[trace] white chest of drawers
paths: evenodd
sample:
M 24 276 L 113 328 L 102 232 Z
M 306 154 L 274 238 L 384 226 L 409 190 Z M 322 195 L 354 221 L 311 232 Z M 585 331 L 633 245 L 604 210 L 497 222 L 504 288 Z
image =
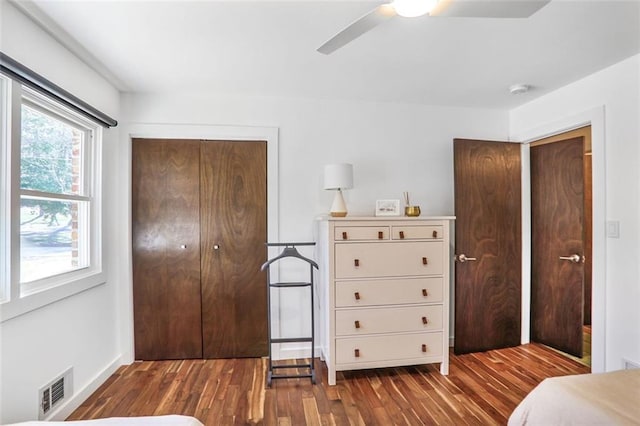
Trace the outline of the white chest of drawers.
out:
M 320 265 L 319 289 L 321 354 L 328 367 L 329 385 L 336 385 L 336 371 L 433 363 L 440 363 L 441 374 L 448 374 L 450 259 L 450 246 L 449 231 L 453 217 L 407 218 L 352 217 L 348 218 L 326 218 L 318 222 L 318 258 Z

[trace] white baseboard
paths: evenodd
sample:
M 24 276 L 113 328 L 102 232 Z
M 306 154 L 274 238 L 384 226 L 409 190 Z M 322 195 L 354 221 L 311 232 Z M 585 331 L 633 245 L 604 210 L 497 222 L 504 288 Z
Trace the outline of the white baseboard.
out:
M 274 360 L 280 360 L 293 359 L 306 358 L 310 357 L 310 351 L 309 347 L 293 347 L 291 348 L 281 348 L 274 350 L 272 354 Z M 321 348 L 317 346 L 316 347 L 313 355 L 317 358 L 321 356 Z
M 45 420 L 54 421 L 63 421 L 74 411 L 109 378 L 122 364 L 120 354 L 88 383 L 77 391 L 69 400 L 65 402 Z
M 623 357 L 622 360 L 622 368 L 625 369 L 640 369 L 640 362 L 633 361 L 629 359 Z

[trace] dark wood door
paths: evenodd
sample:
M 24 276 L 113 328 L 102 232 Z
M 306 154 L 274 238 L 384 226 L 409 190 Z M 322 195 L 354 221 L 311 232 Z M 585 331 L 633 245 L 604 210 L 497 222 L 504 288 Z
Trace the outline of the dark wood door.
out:
M 260 357 L 268 354 L 267 329 L 266 275 L 259 268 L 267 260 L 266 181 L 266 142 L 206 142 L 201 143 L 201 224 L 203 323 L 204 358 L 245 357 Z
M 583 151 L 584 138 L 579 137 L 564 141 L 532 146 L 530 150 L 531 172 L 532 243 L 531 339 L 582 358 L 582 347 L 584 260 L 584 174 Z
M 200 195 L 197 189 L 199 184 L 199 141 L 133 139 L 132 148 L 132 233 L 135 358 L 144 360 L 202 358 L 200 271 L 200 240 L 199 215 Z
M 455 210 L 456 219 L 455 240 L 456 259 L 455 274 L 455 334 L 454 350 L 457 354 L 482 351 L 520 345 L 521 335 L 521 157 L 519 144 L 510 143 L 455 139 L 454 144 Z M 469 260 L 461 259 L 464 254 Z

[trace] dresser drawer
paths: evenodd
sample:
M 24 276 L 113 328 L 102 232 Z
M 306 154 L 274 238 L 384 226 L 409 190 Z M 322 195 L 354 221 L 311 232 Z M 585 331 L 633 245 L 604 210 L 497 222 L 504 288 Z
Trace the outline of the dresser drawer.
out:
M 418 278 L 388 279 L 378 280 L 340 281 L 335 282 L 335 307 L 368 306 L 395 304 L 426 303 L 437 303 L 442 302 L 443 288 L 443 277 L 422 277 Z
M 389 226 L 367 226 L 355 227 L 343 226 L 334 228 L 334 238 L 336 242 L 343 241 L 359 241 L 382 240 L 389 240 Z
M 443 226 L 439 225 L 403 225 L 401 226 L 392 226 L 391 236 L 393 240 L 405 240 L 428 239 L 443 239 Z
M 430 358 L 442 356 L 443 344 L 443 332 L 431 332 L 429 333 L 401 334 L 376 336 L 341 338 L 336 338 L 336 364 L 370 363 L 391 360 Z
M 383 333 L 407 332 L 434 331 L 442 330 L 442 305 L 434 305 L 430 306 L 413 306 L 382 308 L 336 310 L 336 336 Z
M 335 244 L 335 279 L 403 276 L 438 275 L 443 274 L 443 241 L 432 241 L 430 242 L 405 242 L 371 243 Z

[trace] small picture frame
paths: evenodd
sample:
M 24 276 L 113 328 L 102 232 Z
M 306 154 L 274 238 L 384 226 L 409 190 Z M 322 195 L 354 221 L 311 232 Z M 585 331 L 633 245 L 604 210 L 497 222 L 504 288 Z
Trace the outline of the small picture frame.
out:
M 400 200 L 376 200 L 375 216 L 400 216 Z

